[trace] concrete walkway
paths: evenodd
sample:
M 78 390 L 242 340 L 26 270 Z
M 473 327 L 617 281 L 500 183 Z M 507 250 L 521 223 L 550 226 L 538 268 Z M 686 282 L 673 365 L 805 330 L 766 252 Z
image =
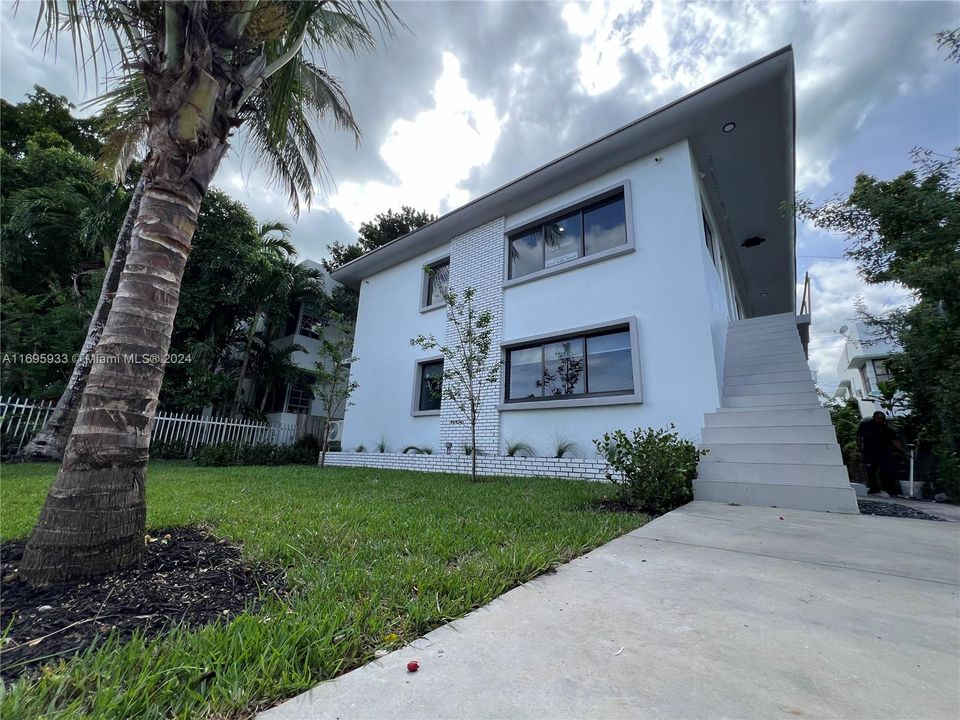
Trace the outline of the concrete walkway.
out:
M 314 718 L 947 718 L 960 718 L 960 524 L 882 517 L 843 515 L 695 502 L 505 595 L 459 621 L 440 628 L 413 644 L 264 713 L 263 719 Z M 422 664 L 418 673 L 407 673 L 404 665 L 413 658 Z

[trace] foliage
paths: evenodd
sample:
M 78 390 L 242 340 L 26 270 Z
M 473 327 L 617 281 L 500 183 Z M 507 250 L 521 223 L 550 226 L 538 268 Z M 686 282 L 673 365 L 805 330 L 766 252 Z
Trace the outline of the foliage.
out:
M 862 419 L 857 401 L 849 397 L 844 403 L 832 403 L 828 408 L 840 448 L 843 461 L 851 481 L 859 481 L 861 470 L 861 458 L 858 446 L 857 432 Z
M 26 150 L 27 142 L 38 134 L 53 133 L 62 138 L 80 154 L 93 157 L 99 153 L 102 145 L 101 138 L 102 123 L 98 117 L 86 118 L 76 118 L 71 114 L 75 107 L 65 97 L 56 95 L 35 84 L 33 93 L 27 93 L 28 101 L 14 105 L 5 100 L 0 100 L 0 147 L 12 156 L 19 156 Z
M 450 422 L 468 426 L 470 430 L 470 449 L 477 450 L 476 430 L 478 417 L 484 402 L 484 390 L 486 386 L 497 384 L 500 367 L 499 361 L 490 359 L 493 338 L 492 315 L 489 310 L 479 309 L 474 301 L 476 293 L 474 288 L 468 287 L 460 294 L 449 288 L 442 289 L 442 295 L 447 305 L 447 320 L 453 326 L 455 340 L 450 344 L 442 344 L 432 335 L 419 335 L 409 342 L 425 350 L 438 349 L 444 358 L 441 395 L 451 403 L 459 416 Z M 471 452 L 471 477 L 476 482 L 476 457 L 479 452 Z
M 389 448 L 387 440 L 385 436 L 381 435 L 377 443 L 377 452 L 383 454 L 388 452 Z
M 867 324 L 875 328 L 879 336 L 896 342 L 902 349 L 887 362 L 898 389 L 905 394 L 918 427 L 921 452 L 930 449 L 939 459 L 937 484 L 950 495 L 960 499 L 960 282 L 960 243 L 960 151 L 946 157 L 919 150 L 913 153 L 918 168 L 885 182 L 866 175 L 859 175 L 848 199 L 836 198 L 817 207 L 805 200 L 799 203 L 799 213 L 823 229 L 845 234 L 849 241 L 847 255 L 857 262 L 860 274 L 868 283 L 896 282 L 911 290 L 917 303 L 880 315 L 871 315 L 861 304 L 859 309 Z
M 403 448 L 403 454 L 424 454 L 429 455 L 433 454 L 433 448 L 429 446 L 419 446 L 411 445 Z
M 531 444 L 521 440 L 507 440 L 505 448 L 506 455 L 510 457 L 536 457 L 536 450 Z
M 430 213 L 416 210 L 408 206 L 402 206 L 398 213 L 391 210 L 376 215 L 373 220 L 362 223 L 359 228 L 359 237 L 354 243 L 343 243 L 336 241 L 328 247 L 330 258 L 323 260 L 324 268 L 329 272 L 357 258 L 407 234 L 437 219 Z
M 316 457 L 311 448 L 296 444 L 290 445 L 285 444 L 263 443 L 248 445 L 228 442 L 208 445 L 195 452 L 194 461 L 199 466 L 222 466 L 239 465 L 248 466 L 302 464 L 312 465 L 316 463 Z
M 352 328 L 343 316 L 333 313 L 321 337 L 317 353 L 315 393 L 327 420 L 337 417 L 350 403 L 349 399 L 358 386 L 357 382 L 350 377 L 350 366 L 358 359 L 353 354 L 353 337 Z M 324 424 L 320 456 L 320 466 L 324 467 L 329 440 L 330 422 Z
M 674 430 L 675 425 L 671 424 L 668 429 L 636 428 L 630 437 L 621 430 L 605 433 L 602 438 L 593 440 L 598 452 L 605 457 L 609 465 L 608 478 L 619 486 L 622 501 L 631 507 L 653 514 L 666 513 L 693 499 L 692 481 L 696 476 L 699 459 L 708 452 L 698 449 L 691 441 L 680 438 Z
M 597 513 L 586 509 L 612 493 L 608 484 L 535 478 L 492 478 L 483 484 L 451 483 L 446 475 L 357 468 L 328 468 L 320 483 L 314 467 L 254 468 L 201 468 L 181 463 L 155 462 L 148 485 L 148 531 L 197 523 L 240 545 L 246 558 L 286 569 L 292 593 L 281 600 L 268 598 L 263 606 L 232 621 L 194 630 L 178 627 L 157 638 L 120 644 L 111 638 L 53 672 L 3 688 L 0 716 L 14 718 L 250 718 L 259 710 L 369 662 L 393 632 L 403 644 L 486 603 L 507 590 L 643 524 L 645 517 L 628 513 Z M 55 472 L 53 465 L 6 466 L 0 490 L 0 536 L 5 540 L 28 534 Z M 193 682 L 205 672 L 213 679 L 205 683 Z
M 553 439 L 553 450 L 555 458 L 560 458 L 569 457 L 573 458 L 582 457 L 582 453 L 578 444 L 561 431 L 557 430 L 554 434 Z

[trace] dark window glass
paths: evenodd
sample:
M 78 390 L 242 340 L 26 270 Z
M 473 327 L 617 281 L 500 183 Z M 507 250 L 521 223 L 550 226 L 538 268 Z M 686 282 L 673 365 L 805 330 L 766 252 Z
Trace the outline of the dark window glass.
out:
M 444 302 L 443 293 L 447 291 L 449 280 L 449 261 L 433 265 L 428 273 L 427 288 L 426 306 L 430 306 Z
M 717 265 L 717 261 L 712 230 L 705 214 L 702 218 L 706 245 L 715 266 Z
M 306 414 L 310 412 L 311 405 L 314 398 L 313 391 L 314 382 L 312 377 L 301 375 L 291 386 L 287 404 L 287 412 L 301 414 Z
M 595 336 L 587 337 L 587 361 L 589 376 L 589 393 L 631 391 L 634 386 L 630 339 L 629 331 L 625 331 Z
M 893 378 L 887 366 L 886 361 L 882 360 L 874 360 L 873 362 L 878 388 L 880 383 L 891 381 Z
M 510 277 L 519 277 L 534 272 L 543 268 L 543 256 L 542 233 L 541 227 L 510 240 Z
M 626 243 L 625 199 L 621 196 L 598 206 L 585 210 L 583 214 L 584 242 L 584 254 L 588 255 L 619 246 Z
M 326 324 L 313 303 L 304 303 L 298 334 L 318 340 L 321 336 L 320 332 Z
M 423 411 L 439 410 L 441 406 L 441 401 L 443 366 L 443 360 L 420 364 L 419 393 L 418 410 Z
M 509 350 L 507 368 L 509 378 L 507 400 L 519 401 L 531 399 L 558 399 L 569 396 L 628 393 L 634 389 L 631 343 L 629 329 L 617 330 L 610 332 L 546 342 L 538 346 Z
M 584 345 L 584 338 L 575 338 L 558 342 L 544 345 L 544 365 L 543 376 L 544 394 L 550 396 L 565 396 L 581 394 L 585 392 L 586 379 L 583 349 Z
M 514 350 L 509 353 L 509 371 L 510 375 L 509 390 L 509 398 L 514 399 L 541 397 L 543 393 L 542 347 L 538 347 Z
M 544 267 L 549 268 L 581 257 L 582 247 L 581 218 L 579 212 L 573 214 L 545 224 L 543 229 L 545 258 L 544 259 Z

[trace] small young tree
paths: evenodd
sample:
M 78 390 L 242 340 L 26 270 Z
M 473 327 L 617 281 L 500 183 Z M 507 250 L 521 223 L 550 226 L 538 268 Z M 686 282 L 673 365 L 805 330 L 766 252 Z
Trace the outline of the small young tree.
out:
M 441 292 L 447 306 L 447 318 L 453 329 L 453 341 L 449 344 L 442 344 L 432 335 L 420 335 L 410 340 L 411 344 L 426 350 L 437 349 L 444 356 L 441 397 L 449 400 L 457 410 L 459 416 L 450 422 L 457 424 L 470 424 L 471 480 L 476 481 L 477 446 L 476 437 L 477 420 L 483 405 L 483 391 L 485 386 L 497 383 L 501 363 L 489 361 L 493 329 L 491 311 L 478 309 L 474 301 L 475 289 L 469 286 L 460 294 L 447 288 Z
M 340 313 L 331 313 L 330 321 L 321 336 L 316 365 L 317 370 L 316 395 L 327 418 L 324 428 L 320 452 L 320 467 L 325 467 L 325 455 L 329 446 L 330 419 L 337 410 L 349 404 L 349 398 L 358 387 L 358 383 L 350 378 L 350 365 L 358 359 L 353 354 L 353 334 L 352 327 Z

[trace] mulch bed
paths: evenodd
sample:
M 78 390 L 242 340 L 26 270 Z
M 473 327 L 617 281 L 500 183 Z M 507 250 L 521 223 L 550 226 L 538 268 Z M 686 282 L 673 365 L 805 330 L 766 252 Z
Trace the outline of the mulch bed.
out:
M 0 648 L 0 676 L 6 683 L 42 664 L 70 657 L 113 632 L 127 640 L 136 630 L 152 638 L 179 622 L 195 628 L 219 620 L 228 620 L 256 604 L 263 595 L 284 592 L 284 571 L 245 562 L 239 548 L 219 539 L 199 527 L 169 528 L 150 533 L 141 566 L 86 582 L 70 583 L 34 590 L 14 576 L 24 551 L 25 541 L 10 541 L 0 544 L 0 565 L 2 572 L 0 627 L 10 629 Z
M 895 503 L 858 499 L 858 503 L 861 514 L 938 521 L 944 521 L 942 518 L 919 510 Z

